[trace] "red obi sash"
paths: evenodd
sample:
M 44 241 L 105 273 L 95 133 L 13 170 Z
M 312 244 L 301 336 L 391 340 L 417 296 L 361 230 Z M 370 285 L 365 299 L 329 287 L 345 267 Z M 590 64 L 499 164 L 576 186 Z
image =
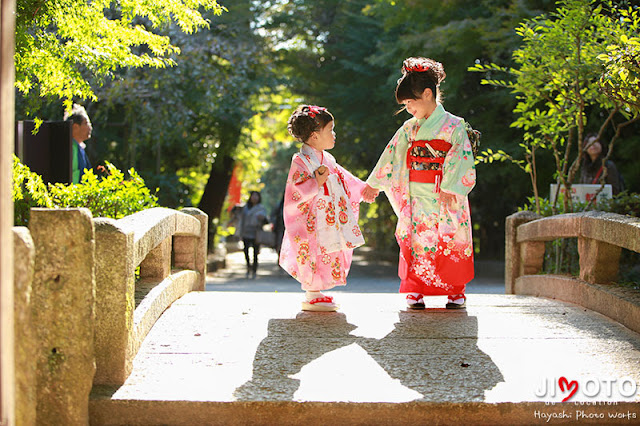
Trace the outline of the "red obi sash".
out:
M 434 183 L 438 186 L 442 179 L 442 165 L 444 162 L 446 154 L 452 145 L 444 140 L 436 139 L 434 140 L 423 140 L 413 141 L 407 152 L 407 166 L 409 170 L 409 178 L 410 182 L 429 183 Z M 416 170 L 412 167 L 412 163 L 426 163 L 437 164 L 426 170 Z M 412 154 L 414 147 L 420 147 L 427 151 L 429 156 L 417 156 Z M 437 152 L 438 156 L 433 157 L 431 151 L 426 146 L 427 144 Z

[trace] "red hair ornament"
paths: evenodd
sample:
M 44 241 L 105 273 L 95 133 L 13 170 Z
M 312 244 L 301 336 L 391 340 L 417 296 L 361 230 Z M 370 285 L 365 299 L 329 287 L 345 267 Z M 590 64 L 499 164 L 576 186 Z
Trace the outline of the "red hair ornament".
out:
M 326 108 L 313 105 L 309 105 L 307 106 L 308 110 L 308 114 L 311 118 L 315 118 L 317 114 L 321 113 L 322 112 L 326 112 L 327 110 Z
M 430 67 L 425 65 L 419 64 L 414 64 L 416 65 L 406 66 L 408 65 L 403 65 L 404 70 L 407 72 L 413 71 L 414 72 L 423 72 L 428 71 Z

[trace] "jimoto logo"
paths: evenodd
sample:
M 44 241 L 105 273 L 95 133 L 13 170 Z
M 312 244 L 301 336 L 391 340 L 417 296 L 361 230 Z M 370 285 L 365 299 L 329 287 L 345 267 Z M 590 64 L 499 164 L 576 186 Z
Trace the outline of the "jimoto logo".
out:
M 587 400 L 631 400 L 638 394 L 638 387 L 636 381 L 630 377 L 616 378 L 596 378 L 590 377 L 583 379 L 574 379 L 563 376 L 562 377 L 549 379 L 543 379 L 538 387 L 535 391 L 535 395 L 540 398 L 560 399 L 563 403 L 583 397 Z

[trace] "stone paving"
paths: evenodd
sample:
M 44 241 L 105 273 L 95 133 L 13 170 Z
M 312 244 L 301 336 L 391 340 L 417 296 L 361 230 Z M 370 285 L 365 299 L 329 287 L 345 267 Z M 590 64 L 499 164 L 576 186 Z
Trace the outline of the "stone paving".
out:
M 408 311 L 397 289 L 398 282 L 393 264 L 359 262 L 352 271 L 347 288 L 332 293 L 342 308 L 336 313 L 311 313 L 299 311 L 302 294 L 297 283 L 276 269 L 274 252 L 260 254 L 264 264 L 256 280 L 246 280 L 241 253 L 230 254 L 227 268 L 209 277 L 206 292 L 195 292 L 185 295 L 167 310 L 152 329 L 135 360 L 133 373 L 122 387 L 105 392 L 110 402 L 128 407 L 133 412 L 159 413 L 151 401 L 173 402 L 172 411 L 167 408 L 164 421 L 172 425 L 170 413 L 180 412 L 175 403 L 192 403 L 185 413 L 204 412 L 203 403 L 257 404 L 250 411 L 254 417 L 262 410 L 284 409 L 290 425 L 308 419 L 290 411 L 315 402 L 333 404 L 320 406 L 323 413 L 346 407 L 359 415 L 346 423 L 370 424 L 378 414 L 380 424 L 401 424 L 417 410 L 442 408 L 448 417 L 433 422 L 445 424 L 456 419 L 470 423 L 516 423 L 525 424 L 561 420 L 593 420 L 582 415 L 624 416 L 616 419 L 595 417 L 598 423 L 617 421 L 627 424 L 640 423 L 640 335 L 599 314 L 571 304 L 548 299 L 500 294 L 500 265 L 478 264 L 485 271 L 469 286 L 467 311 L 449 311 L 443 308 L 446 298 L 427 298 L 425 311 Z M 110 423 L 109 417 L 97 408 L 93 407 L 96 423 Z M 385 418 L 380 407 L 404 407 L 400 413 Z M 267 414 L 261 414 L 256 423 L 270 424 Z M 147 401 L 147 412 L 135 404 Z M 375 407 L 374 411 L 357 411 L 359 407 Z M 568 403 L 555 405 L 573 393 Z M 222 404 L 216 410 L 235 406 Z M 304 405 L 282 406 L 292 402 Z

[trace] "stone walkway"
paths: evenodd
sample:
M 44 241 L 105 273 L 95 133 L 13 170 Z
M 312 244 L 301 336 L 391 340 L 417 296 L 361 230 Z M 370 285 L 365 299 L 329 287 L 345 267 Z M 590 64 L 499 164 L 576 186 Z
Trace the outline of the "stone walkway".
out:
M 467 312 L 443 310 L 445 298 L 429 298 L 426 311 L 406 311 L 391 265 L 357 265 L 344 292 L 333 292 L 342 309 L 335 313 L 300 312 L 301 292 L 297 283 L 274 269 L 265 253 L 265 264 L 257 280 L 245 280 L 243 265 L 233 255 L 228 268 L 209 278 L 206 292 L 192 292 L 174 303 L 153 327 L 134 362 L 134 371 L 124 385 L 117 389 L 96 389 L 91 403 L 92 423 L 101 424 L 412 424 L 421 417 L 425 422 L 445 424 L 462 421 L 468 424 L 522 424 L 590 420 L 605 423 L 615 421 L 629 424 L 640 423 L 640 336 L 601 315 L 571 304 L 540 298 L 495 294 L 500 282 L 479 278 L 470 290 Z M 557 404 L 575 390 L 568 403 Z

